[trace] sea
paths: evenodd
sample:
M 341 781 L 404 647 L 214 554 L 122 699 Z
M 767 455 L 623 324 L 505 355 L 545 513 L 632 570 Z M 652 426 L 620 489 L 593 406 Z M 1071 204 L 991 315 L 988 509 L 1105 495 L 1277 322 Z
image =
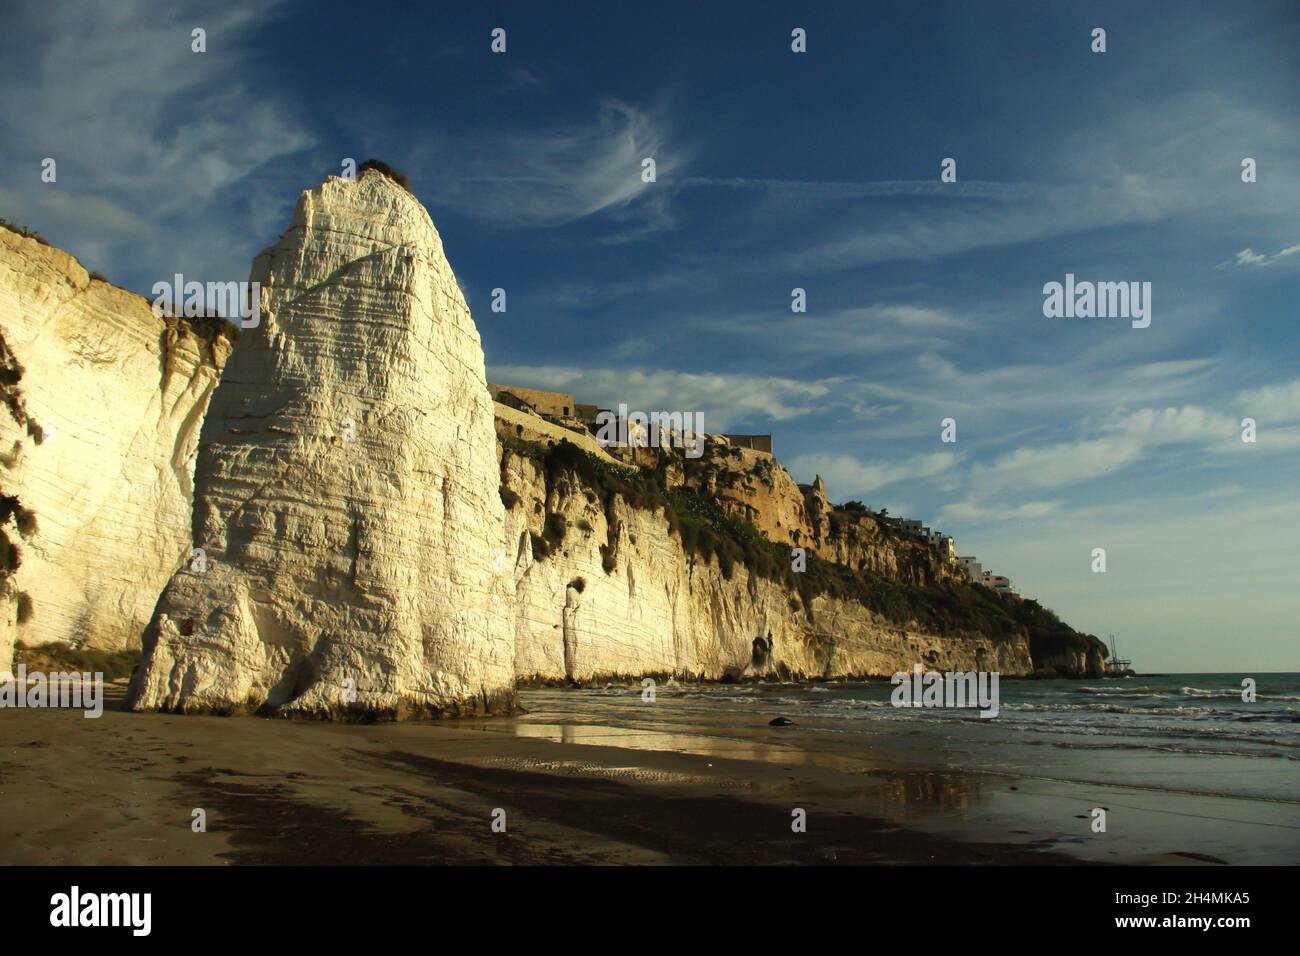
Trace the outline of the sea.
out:
M 1300 673 L 1206 673 L 1067 680 L 1001 679 L 997 718 L 981 718 L 976 709 L 898 708 L 890 701 L 894 688 L 888 680 L 725 684 L 657 683 L 650 696 L 640 684 L 526 691 L 522 698 L 530 713 L 521 733 L 557 734 L 574 743 L 602 743 L 838 771 L 852 778 L 882 780 L 888 785 L 862 789 L 867 811 L 959 837 L 1029 843 L 1084 858 L 1110 862 L 1300 864 Z M 1254 700 L 1243 700 L 1243 679 L 1254 680 Z M 769 726 L 776 717 L 792 722 L 786 726 Z M 1097 808 L 1106 811 L 1099 832 Z

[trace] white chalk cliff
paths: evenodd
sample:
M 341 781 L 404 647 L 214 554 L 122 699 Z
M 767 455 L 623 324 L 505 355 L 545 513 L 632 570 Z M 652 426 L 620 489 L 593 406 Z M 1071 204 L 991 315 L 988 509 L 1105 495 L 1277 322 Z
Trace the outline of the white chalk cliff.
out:
M 590 439 L 490 400 L 480 339 L 431 219 L 413 195 L 382 171 L 366 170 L 355 180 L 333 178 L 302 194 L 284 237 L 254 260 L 251 279 L 261 284 L 259 326 L 242 330 L 235 348 L 216 322 L 157 317 L 143 298 L 91 278 L 65 253 L 0 228 L 0 674 L 9 668 L 13 643 L 77 642 L 109 649 L 143 646 L 129 698 L 135 709 L 370 718 L 502 712 L 513 708 L 515 680 L 880 676 L 912 668 L 1096 675 L 1105 649 L 1029 601 L 1012 603 L 967 585 L 956 565 L 860 506 L 832 507 L 820 482 L 800 487 L 772 456 L 711 438 L 700 460 L 647 452 L 649 471 L 624 471 Z M 793 574 L 789 548 L 803 548 L 819 565 Z
M 131 684 L 135 709 L 389 717 L 490 712 L 513 705 L 514 619 L 510 575 L 494 564 L 504 532 L 493 416 L 480 340 L 430 217 L 412 195 L 381 172 L 365 171 L 355 180 L 332 178 L 303 194 L 280 242 L 255 260 L 251 278 L 261 284 L 261 326 L 243 331 L 204 426 L 196 475 L 194 543 L 205 551 L 206 566 L 178 571 L 163 592 L 143 641 L 144 659 Z
M 0 452 L 0 498 L 4 503 L 0 534 L 0 675 L 9 671 L 15 640 L 31 645 L 65 641 L 110 650 L 136 646 L 162 587 L 190 553 L 193 471 L 200 425 L 231 345 L 213 323 L 155 316 L 145 298 L 89 276 L 72 255 L 0 227 Z

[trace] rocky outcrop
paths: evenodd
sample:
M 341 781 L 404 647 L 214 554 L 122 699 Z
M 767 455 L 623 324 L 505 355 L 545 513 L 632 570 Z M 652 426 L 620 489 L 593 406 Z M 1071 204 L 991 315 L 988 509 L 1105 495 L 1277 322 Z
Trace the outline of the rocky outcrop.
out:
M 498 402 L 494 402 L 494 416 L 497 436 L 504 441 L 518 440 L 550 446 L 562 441 L 569 441 L 585 451 L 611 464 L 619 463 L 605 451 L 591 434 L 585 431 L 581 432 L 552 423 L 533 413 L 521 411 Z
M 231 345 L 216 323 L 156 316 L 144 298 L 90 276 L 73 257 L 38 240 L 0 229 L 0 476 L 0 675 L 9 670 L 15 639 L 31 645 L 62 641 L 109 650 L 137 646 L 161 588 L 190 554 L 193 469 L 200 427 Z
M 1070 646 L 1042 646 L 1047 642 L 1036 642 L 1032 649 L 1036 676 L 1045 677 L 1079 677 L 1098 678 L 1104 676 L 1106 655 L 1104 647 L 1095 644 Z
M 753 525 L 769 541 L 801 547 L 823 559 L 920 586 L 965 580 L 959 565 L 943 559 L 920 538 L 902 534 L 869 510 L 832 507 L 819 477 L 811 486 L 800 486 L 770 453 L 734 446 L 710 436 L 699 459 L 665 460 L 656 464 L 673 480 L 716 501 L 726 514 Z
M 512 505 L 507 513 L 505 558 L 514 582 L 516 600 L 515 669 L 521 681 L 671 675 L 681 678 L 722 679 L 750 676 L 812 677 L 881 676 L 919 664 L 941 670 L 982 670 L 1025 676 L 1033 671 L 1027 635 L 995 640 L 981 634 L 936 636 L 915 625 L 892 623 L 857 602 L 818 594 L 808 606 L 781 582 L 759 576 L 738 563 L 728 578 L 718 562 L 688 555 L 662 510 L 633 506 L 617 494 L 605 499 L 571 472 L 548 476 L 542 461 L 505 446 L 502 451 L 502 484 Z
M 144 639 L 144 659 L 130 690 L 134 708 L 369 717 L 488 712 L 512 706 L 513 606 L 509 576 L 492 564 L 504 532 L 493 417 L 480 340 L 430 217 L 410 193 L 379 171 L 365 171 L 355 181 L 333 178 L 303 194 L 280 243 L 256 258 L 251 279 L 261 283 L 261 325 L 243 333 L 204 427 L 196 479 L 194 535 L 206 555 L 206 568 L 179 571 L 164 590 Z

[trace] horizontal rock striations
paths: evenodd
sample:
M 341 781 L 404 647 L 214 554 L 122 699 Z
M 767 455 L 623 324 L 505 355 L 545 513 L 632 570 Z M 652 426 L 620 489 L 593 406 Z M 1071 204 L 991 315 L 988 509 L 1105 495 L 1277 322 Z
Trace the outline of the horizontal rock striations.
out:
M 431 220 L 417 200 L 389 177 L 371 169 L 354 180 L 332 178 L 302 195 L 282 240 L 255 260 L 251 279 L 261 283 L 261 325 L 243 332 L 204 427 L 196 478 L 194 534 L 207 566 L 178 571 L 162 594 L 144 639 L 144 660 L 131 685 L 131 706 L 191 712 L 269 712 L 284 715 L 390 717 L 491 712 L 513 707 L 513 606 L 510 577 L 493 566 L 504 532 L 493 416 L 479 337 Z
M 70 254 L 0 227 L 0 493 L 0 674 L 9 671 L 15 639 L 31 646 L 58 641 L 110 650 L 136 646 L 162 587 L 190 553 L 193 467 L 201 423 L 231 345 L 216 323 L 156 316 L 144 298 L 90 276 Z

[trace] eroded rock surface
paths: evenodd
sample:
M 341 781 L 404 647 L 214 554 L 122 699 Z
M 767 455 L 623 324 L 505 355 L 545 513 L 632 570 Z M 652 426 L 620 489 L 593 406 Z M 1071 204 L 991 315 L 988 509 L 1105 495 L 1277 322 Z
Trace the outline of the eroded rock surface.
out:
M 64 641 L 109 650 L 137 646 L 161 589 L 190 553 L 193 474 L 200 427 L 231 345 L 216 323 L 156 316 L 144 298 L 89 275 L 70 254 L 0 228 L 0 503 L 0 552 L 0 674 L 9 671 L 15 639 L 30 645 Z
M 917 626 L 890 622 L 857 602 L 818 594 L 807 608 L 798 593 L 737 563 L 729 578 L 717 562 L 688 555 L 661 510 L 633 506 L 616 494 L 604 499 L 570 472 L 548 476 L 541 461 L 505 447 L 502 452 L 502 483 L 513 506 L 507 512 L 504 557 L 510 567 L 516 595 L 515 668 L 520 680 L 578 680 L 669 675 L 684 679 L 857 677 L 889 675 L 917 664 L 935 670 L 994 671 L 1010 676 L 1034 672 L 1027 635 L 995 639 L 978 633 L 935 635 Z
M 383 716 L 484 712 L 510 707 L 513 700 L 513 606 L 510 577 L 492 568 L 504 530 L 492 409 L 480 339 L 430 218 L 415 197 L 380 172 L 366 171 L 354 181 L 332 178 L 302 195 L 284 237 L 255 260 L 251 278 L 262 284 L 262 325 L 243 333 L 204 427 L 196 479 L 194 540 L 206 553 L 207 569 L 179 571 L 162 594 L 144 641 L 144 660 L 131 688 L 134 708 L 228 712 L 260 709 L 281 714 Z

